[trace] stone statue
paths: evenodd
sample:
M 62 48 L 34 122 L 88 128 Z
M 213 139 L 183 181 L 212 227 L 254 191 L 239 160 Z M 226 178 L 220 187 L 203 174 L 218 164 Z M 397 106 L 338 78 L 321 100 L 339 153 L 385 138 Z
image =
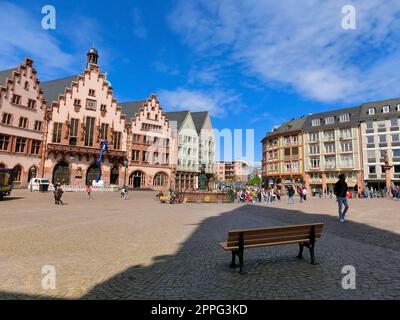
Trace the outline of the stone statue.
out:
M 205 173 L 205 164 L 202 164 L 200 169 L 199 180 L 199 189 L 201 190 L 205 190 L 207 189 L 208 181 L 207 177 Z
M 388 166 L 389 164 L 389 158 L 387 152 L 388 151 L 385 151 L 384 160 L 385 166 Z

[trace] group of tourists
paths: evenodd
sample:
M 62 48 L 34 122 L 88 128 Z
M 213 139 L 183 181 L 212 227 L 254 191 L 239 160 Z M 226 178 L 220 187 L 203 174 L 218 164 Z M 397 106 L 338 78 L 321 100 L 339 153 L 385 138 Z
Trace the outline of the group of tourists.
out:
M 281 193 L 279 189 L 275 188 L 244 188 L 246 189 L 241 189 L 237 191 L 236 196 L 237 194 L 237 201 L 240 203 L 259 202 L 270 203 L 274 201 L 282 199 L 281 198 Z

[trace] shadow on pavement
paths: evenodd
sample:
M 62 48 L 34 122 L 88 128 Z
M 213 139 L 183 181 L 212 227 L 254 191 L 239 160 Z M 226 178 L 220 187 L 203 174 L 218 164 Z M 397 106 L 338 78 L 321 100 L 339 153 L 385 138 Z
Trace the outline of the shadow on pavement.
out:
M 82 299 L 239 299 L 400 299 L 400 235 L 356 222 L 348 221 L 344 224 L 340 224 L 337 218 L 323 214 L 308 214 L 300 211 L 283 209 L 258 205 L 246 205 L 202 221 L 194 232 L 181 246 L 176 254 L 155 257 L 151 266 L 136 265 L 93 287 Z M 243 228 L 251 228 L 310 223 L 325 222 L 322 238 L 317 242 L 315 249 L 318 265 L 310 265 L 308 251 L 305 251 L 305 260 L 297 260 L 298 244 L 245 250 L 245 263 L 247 274 L 241 276 L 236 269 L 229 269 L 230 253 L 219 249 L 218 244 L 226 239 L 229 230 Z M 346 265 L 352 265 L 356 268 L 357 284 L 356 290 L 343 290 L 342 285 L 343 275 L 342 268 Z M 38 297 L 0 292 L 0 298 L 9 299 L 13 297 L 19 299 L 29 299 Z M 48 298 L 42 296 L 38 299 Z

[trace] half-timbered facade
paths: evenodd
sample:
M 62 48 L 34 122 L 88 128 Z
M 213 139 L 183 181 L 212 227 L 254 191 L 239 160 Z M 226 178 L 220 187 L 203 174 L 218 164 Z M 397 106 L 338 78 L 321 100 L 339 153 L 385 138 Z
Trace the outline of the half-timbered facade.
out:
M 167 117 L 170 123 L 171 127 L 176 127 L 177 133 L 176 135 L 177 139 L 173 142 L 177 147 L 175 153 L 177 156 L 177 160 L 175 178 L 175 186 L 178 191 L 194 190 L 198 188 L 198 176 L 200 171 L 199 162 L 199 137 L 190 112 L 188 111 L 177 111 L 175 112 L 167 112 Z

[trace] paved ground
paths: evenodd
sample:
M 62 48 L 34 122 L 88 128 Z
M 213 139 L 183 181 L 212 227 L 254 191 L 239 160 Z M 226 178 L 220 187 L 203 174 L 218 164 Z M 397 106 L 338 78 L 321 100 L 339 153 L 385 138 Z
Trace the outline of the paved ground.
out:
M 0 298 L 6 299 L 25 298 L 142 299 L 355 299 L 365 298 L 382 299 L 400 299 L 400 202 L 382 199 L 352 200 L 348 223 L 338 224 L 336 216 L 336 202 L 332 199 L 313 199 L 305 204 L 287 205 L 284 201 L 272 205 L 204 204 L 161 205 L 152 192 L 131 192 L 129 201 L 120 200 L 118 193 L 94 194 L 94 199 L 86 199 L 84 194 L 64 194 L 65 206 L 55 206 L 51 195 L 15 190 L 11 199 L 0 203 Z M 321 221 L 326 224 L 322 239 L 316 244 L 316 256 L 320 264 L 315 266 L 309 264 L 307 251 L 303 262 L 296 259 L 297 245 L 255 249 L 245 252 L 246 275 L 241 275 L 229 268 L 230 254 L 219 249 L 217 243 L 226 239 L 228 229 L 247 227 L 273 226 Z M 340 272 L 344 265 L 353 265 L 356 270 L 356 290 L 344 290 L 341 285 L 344 275 Z M 56 289 L 44 290 L 41 286 L 43 265 L 53 265 L 56 271 Z

